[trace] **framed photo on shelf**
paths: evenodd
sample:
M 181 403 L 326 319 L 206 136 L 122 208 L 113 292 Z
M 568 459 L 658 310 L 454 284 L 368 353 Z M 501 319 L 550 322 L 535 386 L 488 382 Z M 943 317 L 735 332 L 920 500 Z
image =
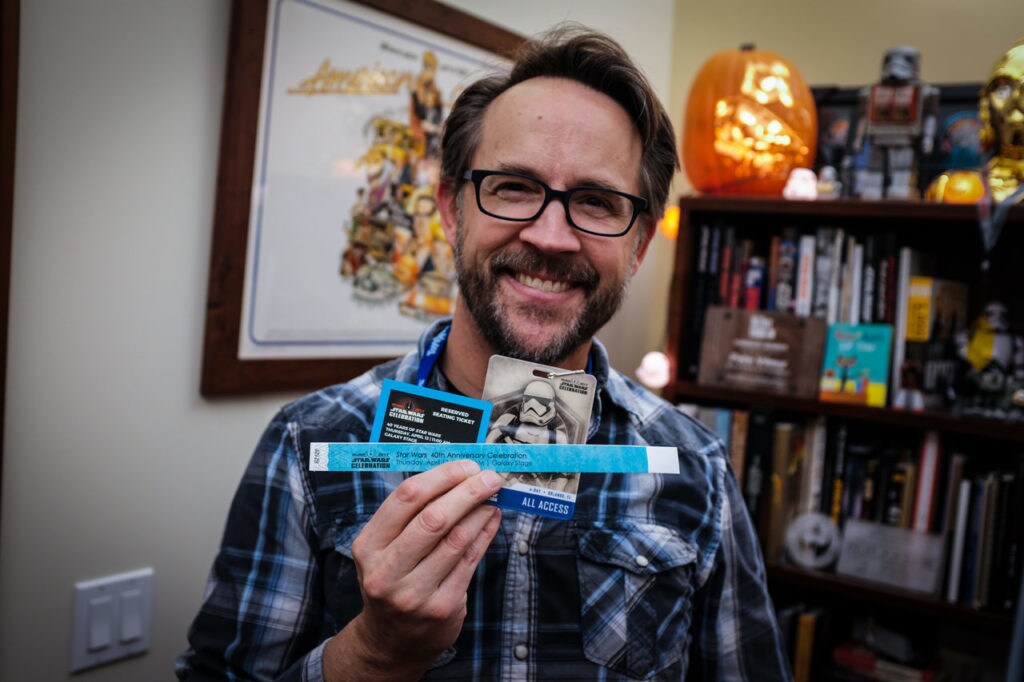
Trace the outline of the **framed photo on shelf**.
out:
M 921 156 L 918 175 L 919 190 L 923 191 L 937 175 L 947 170 L 979 167 L 984 160 L 979 137 L 981 126 L 977 108 L 982 84 L 939 84 L 940 99 L 933 153 Z M 814 86 L 812 89 L 818 112 L 818 149 L 814 170 L 819 173 L 824 166 L 829 165 L 839 170 L 845 158 L 853 154 L 852 169 L 863 168 L 866 163 L 867 145 L 859 152 L 854 153 L 853 148 L 859 116 L 858 99 L 859 88 L 842 88 L 835 86 Z M 845 192 L 851 192 L 850 178 L 843 178 Z
M 461 90 L 480 76 L 507 68 L 505 58 L 523 41 L 521 36 L 439 3 L 388 0 L 234 0 L 206 314 L 201 393 L 208 395 L 283 390 L 308 390 L 348 379 L 382 361 L 413 349 L 425 325 L 450 312 L 454 296 L 454 263 L 437 215 L 433 194 L 439 175 L 439 132 L 444 116 Z

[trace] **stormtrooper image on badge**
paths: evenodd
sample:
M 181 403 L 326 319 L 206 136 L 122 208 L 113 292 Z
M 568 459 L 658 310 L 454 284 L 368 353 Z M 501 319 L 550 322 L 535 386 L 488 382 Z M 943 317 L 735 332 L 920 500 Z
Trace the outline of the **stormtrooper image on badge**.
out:
M 586 442 L 596 383 L 595 377 L 578 372 L 568 372 L 555 368 L 496 355 L 490 359 L 482 397 L 493 404 L 492 418 L 486 438 L 487 443 L 526 445 L 549 445 Z M 567 472 L 523 472 L 502 474 L 509 487 L 520 490 L 536 487 L 574 494 L 577 489 L 579 474 L 571 471 L 571 462 L 567 462 Z

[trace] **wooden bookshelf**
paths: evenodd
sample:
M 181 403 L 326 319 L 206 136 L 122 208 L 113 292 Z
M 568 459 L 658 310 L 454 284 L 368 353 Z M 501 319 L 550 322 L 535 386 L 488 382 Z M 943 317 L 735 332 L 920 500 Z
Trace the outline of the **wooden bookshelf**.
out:
M 836 226 L 855 236 L 895 234 L 898 242 L 929 254 L 940 265 L 941 275 L 970 284 L 969 320 L 993 291 L 999 291 L 1017 326 L 1024 324 L 1024 279 L 1020 275 L 1024 241 L 1024 205 L 1012 207 L 995 252 L 988 254 L 986 267 L 977 206 L 940 204 L 917 201 L 788 201 L 770 197 L 682 197 L 675 265 L 669 293 L 667 352 L 672 362 L 672 381 L 662 393 L 669 401 L 743 410 L 766 410 L 789 418 L 823 416 L 869 434 L 900 433 L 912 440 L 934 430 L 958 443 L 983 443 L 980 456 L 994 456 L 987 449 L 1024 454 L 1024 420 L 993 419 L 940 409 L 917 411 L 821 401 L 781 394 L 700 384 L 693 374 L 693 343 L 699 343 L 700 331 L 689 324 L 694 316 L 699 234 L 702 225 L 732 226 L 761 245 L 788 226 L 805 235 L 822 226 Z M 822 604 L 844 614 L 854 613 L 907 618 L 923 629 L 950 626 L 986 634 L 999 648 L 1008 645 L 1014 625 L 1012 614 L 952 604 L 943 599 L 825 572 L 809 570 L 782 563 L 768 567 L 769 587 L 773 595 Z

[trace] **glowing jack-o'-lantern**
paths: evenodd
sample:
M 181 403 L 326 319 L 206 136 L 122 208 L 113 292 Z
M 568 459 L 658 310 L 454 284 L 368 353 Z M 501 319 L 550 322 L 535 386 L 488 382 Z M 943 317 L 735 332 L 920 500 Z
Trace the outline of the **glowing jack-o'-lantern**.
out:
M 706 193 L 780 195 L 791 170 L 799 167 L 808 168 L 813 164 L 817 135 L 816 108 L 810 88 L 794 66 L 779 55 L 746 45 L 737 50 L 723 51 L 711 57 L 700 69 L 690 90 L 685 114 L 682 153 L 685 170 L 694 188 Z

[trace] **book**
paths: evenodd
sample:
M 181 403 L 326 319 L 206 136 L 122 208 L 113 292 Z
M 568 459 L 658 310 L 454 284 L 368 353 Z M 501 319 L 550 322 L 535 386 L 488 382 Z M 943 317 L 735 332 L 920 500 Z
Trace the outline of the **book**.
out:
M 824 475 L 826 442 L 827 438 L 825 417 L 818 416 L 813 418 L 805 424 L 804 432 L 805 456 L 797 508 L 797 515 L 819 511 L 821 504 Z
M 796 291 L 794 298 L 794 312 L 801 316 L 810 316 L 812 309 L 815 266 L 815 235 L 805 234 L 799 237 L 798 244 Z
M 930 682 L 936 679 L 937 670 L 934 665 L 919 666 L 892 661 L 880 656 L 865 646 L 854 641 L 839 644 L 833 651 L 833 659 L 838 666 L 856 672 L 867 679 L 885 682 Z
M 932 409 L 940 407 L 946 403 L 946 393 L 954 381 L 958 358 L 955 340 L 956 334 L 965 328 L 967 319 L 968 289 L 965 283 L 928 276 L 911 276 L 909 284 L 909 291 L 906 306 L 906 329 L 904 339 L 904 366 L 910 366 L 920 373 L 919 381 L 924 407 Z
M 875 322 L 876 303 L 875 303 L 877 272 L 877 259 L 876 244 L 877 240 L 874 234 L 867 234 L 863 240 L 861 275 L 860 316 L 859 323 L 868 324 Z
M 827 448 L 825 473 L 832 472 L 823 487 L 822 512 L 827 515 L 841 528 L 842 524 L 841 512 L 844 487 L 845 464 L 848 433 L 848 427 L 844 421 L 836 425 L 835 429 L 830 430 L 831 440 L 831 447 Z
M 955 512 L 952 539 L 948 557 L 946 600 L 951 603 L 957 603 L 959 599 L 965 549 L 967 540 L 967 525 L 970 509 L 973 484 L 971 480 L 965 478 L 960 481 Z
M 749 411 L 744 409 L 736 409 L 732 411 L 731 430 L 729 441 L 729 450 L 730 462 L 740 490 L 743 490 L 745 461 L 747 449 L 747 437 L 749 425 Z
M 795 228 L 785 228 L 781 231 L 778 253 L 778 268 L 776 277 L 775 310 L 779 312 L 793 312 L 795 304 L 798 250 L 798 236 Z
M 763 547 L 767 532 L 763 524 L 767 521 L 767 514 L 762 513 L 762 500 L 768 497 L 763 494 L 766 480 L 770 474 L 774 418 L 769 412 L 755 409 L 750 411 L 748 419 L 747 447 L 743 475 L 744 482 L 743 491 L 748 513 L 755 523 Z
M 796 622 L 792 661 L 793 682 L 813 682 L 815 641 L 820 609 L 809 609 L 800 613 L 797 617 Z
M 778 279 L 780 236 L 776 234 L 771 237 L 769 249 L 769 255 L 767 267 L 767 283 L 766 281 L 767 292 L 765 310 L 770 311 L 776 311 L 776 299 Z
M 888 325 L 836 323 L 829 326 L 827 335 L 819 388 L 819 400 L 884 407 L 886 403 L 892 342 L 892 327 Z
M 794 444 L 796 425 L 791 422 L 778 422 L 774 423 L 771 458 L 772 464 L 770 476 L 766 482 L 769 499 L 767 533 L 762 548 L 766 565 L 776 565 L 783 559 L 785 531 L 788 522 L 786 501 L 791 479 L 797 475 L 799 464 L 794 455 Z
M 930 258 L 922 252 L 910 247 L 902 247 L 899 251 L 895 289 L 896 304 L 891 365 L 891 388 L 890 399 L 893 407 L 918 410 L 924 408 L 923 397 L 921 393 L 922 369 L 906 361 L 907 324 L 911 277 L 927 275 L 930 268 Z
M 747 262 L 746 269 L 744 275 L 744 284 L 742 300 L 743 307 L 748 310 L 758 310 L 762 308 L 761 302 L 764 287 L 765 267 L 764 259 L 760 256 L 752 255 Z
M 685 324 L 686 353 L 688 358 L 685 364 L 685 375 L 691 378 L 696 377 L 699 364 L 700 343 L 706 309 L 710 303 L 710 295 L 713 284 L 710 276 L 709 260 L 711 249 L 712 233 L 717 230 L 705 222 L 699 225 L 697 239 L 697 254 L 696 271 L 694 275 L 691 302 L 691 317 Z
M 845 261 L 844 252 L 845 234 L 844 230 L 837 228 L 833 235 L 833 246 L 831 250 L 832 265 L 830 271 L 830 278 L 828 288 L 828 296 L 826 321 L 830 324 L 840 322 L 841 298 L 841 287 L 843 276 L 842 269 Z
M 895 285 L 897 281 L 897 259 L 896 238 L 894 234 L 890 232 L 879 236 L 877 245 L 875 295 L 875 311 L 874 322 L 881 323 L 893 324 L 895 320 Z
M 827 226 L 817 227 L 815 234 L 815 260 L 814 291 L 812 303 L 812 315 L 824 318 L 828 318 L 829 288 L 831 284 L 833 263 L 833 254 L 835 246 L 835 236 L 837 228 Z
M 938 488 L 940 459 L 940 434 L 934 430 L 927 430 L 920 449 L 917 471 L 917 482 L 914 497 L 914 504 L 911 528 L 916 531 L 923 532 L 930 532 L 932 525 L 932 517 L 939 492 Z
M 983 478 L 984 503 L 980 525 L 979 534 L 977 564 L 975 578 L 974 598 L 971 605 L 977 608 L 986 607 L 989 601 L 991 569 L 995 543 L 996 512 L 998 501 L 998 476 L 996 472 L 990 472 Z

